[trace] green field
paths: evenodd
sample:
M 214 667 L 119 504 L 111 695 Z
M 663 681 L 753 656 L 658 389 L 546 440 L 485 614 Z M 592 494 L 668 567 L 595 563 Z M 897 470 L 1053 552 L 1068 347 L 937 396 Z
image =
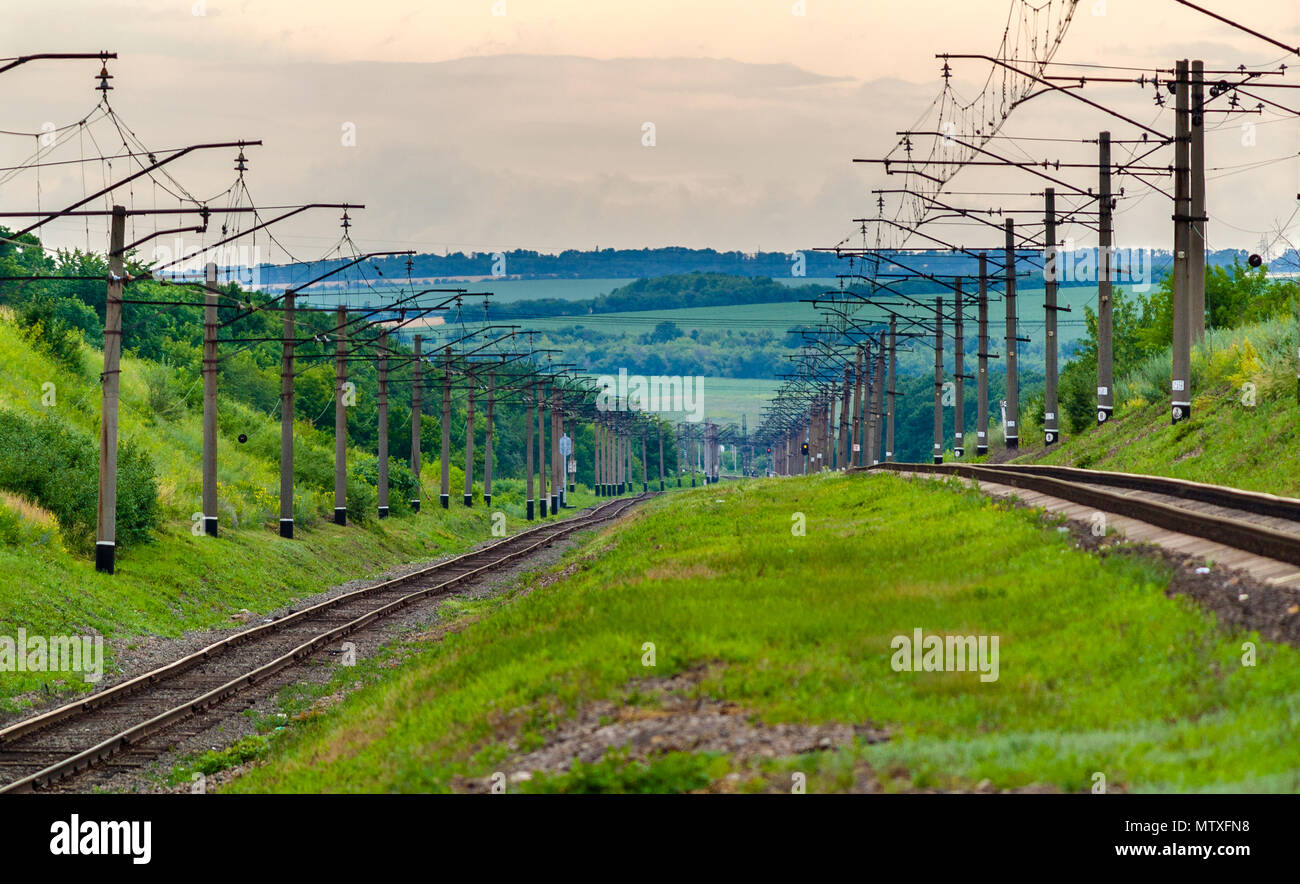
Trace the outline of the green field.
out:
M 1300 745 L 1292 738 L 1300 710 L 1300 658 L 1295 649 L 1219 628 L 1188 601 L 1164 595 L 1170 572 L 1158 560 L 1119 554 L 1096 558 L 1030 512 L 1002 506 L 958 485 L 910 482 L 888 474 L 822 476 L 728 484 L 662 498 L 500 599 L 445 607 L 449 629 L 338 676 L 323 692 L 360 688 L 328 711 L 307 715 L 270 742 L 262 765 L 232 784 L 232 792 L 418 792 L 470 788 L 501 772 L 513 791 L 790 791 L 793 773 L 805 774 L 808 791 L 1025 788 L 1086 792 L 1104 776 L 1107 791 L 1294 790 L 1300 787 Z M 999 641 L 998 671 L 898 671 L 894 642 L 919 628 L 929 635 L 985 636 Z M 692 716 L 724 708 L 726 732 L 841 727 L 841 737 L 792 754 L 738 756 Z M 586 763 L 536 761 L 560 738 L 601 740 L 637 723 L 668 729 L 665 744 L 613 740 Z M 1259 647 L 1257 666 L 1243 664 L 1242 642 Z M 806 537 L 792 529 L 805 516 Z
M 492 292 L 490 303 L 510 303 L 533 299 L 589 300 L 608 293 L 635 280 L 631 279 L 553 279 L 533 280 L 503 278 L 472 281 L 464 280 L 429 280 L 415 283 L 415 291 L 427 288 L 463 288 L 471 292 Z M 395 287 L 384 284 L 371 287 L 351 285 L 349 290 L 356 292 L 343 299 L 345 306 L 358 307 L 369 304 L 377 304 L 400 298 L 403 290 L 410 294 L 410 287 Z M 467 311 L 472 307 L 477 317 L 482 315 L 483 298 L 467 299 L 464 306 Z M 318 306 L 339 306 L 340 300 L 336 294 L 317 298 Z M 321 292 L 327 290 L 329 286 L 320 286 Z
M 683 329 L 734 329 L 769 330 L 780 334 L 795 326 L 816 324 L 828 316 L 809 303 L 797 302 L 770 303 L 550 317 L 521 320 L 529 329 L 556 329 L 577 325 L 607 331 L 622 331 L 639 334 L 650 330 L 657 322 L 672 321 Z M 1025 359 L 1041 362 L 1045 293 L 1041 290 L 1025 290 L 1018 293 L 1018 314 L 1020 334 L 1032 338 L 1030 343 L 1020 345 Z M 1095 307 L 1096 289 L 1087 287 L 1062 288 L 1058 304 L 1072 309 L 1058 318 L 1060 344 L 1066 348 L 1085 333 L 1083 310 L 1084 306 Z M 1005 335 L 1005 309 L 1000 297 L 989 304 L 989 334 L 996 346 Z M 859 322 L 870 322 L 884 316 L 883 312 L 865 305 L 853 314 Z M 974 307 L 967 307 L 965 335 L 969 338 L 977 334 Z M 916 296 L 918 300 L 931 304 L 934 296 Z M 543 284 L 522 281 L 521 286 Z M 944 311 L 952 310 L 950 299 Z
M 702 379 L 703 386 L 704 420 L 720 424 L 734 424 L 739 428 L 743 416 L 747 421 L 748 428 L 752 431 L 760 424 L 764 406 L 769 404 L 780 384 L 775 380 L 715 377 L 706 377 Z M 685 419 L 686 415 L 682 412 L 661 412 L 664 418 L 676 421 Z M 600 376 L 594 374 L 586 374 L 593 380 Z

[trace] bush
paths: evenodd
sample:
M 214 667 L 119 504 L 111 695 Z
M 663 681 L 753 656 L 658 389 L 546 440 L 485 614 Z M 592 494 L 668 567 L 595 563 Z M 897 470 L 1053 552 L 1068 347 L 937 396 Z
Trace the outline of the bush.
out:
M 172 420 L 186 413 L 186 397 L 185 392 L 176 381 L 175 373 L 168 364 L 153 362 L 144 362 L 141 370 L 146 386 L 148 407 L 154 419 Z
M 15 311 L 15 320 L 25 338 L 43 348 L 61 365 L 79 374 L 84 371 L 81 355 L 84 332 L 98 323 L 98 318 L 91 308 L 78 299 L 56 297 L 46 294 L 40 294 L 18 305 Z
M 25 519 L 22 513 L 0 501 L 0 545 L 17 546 L 57 546 L 57 532 L 53 526 Z M 20 509 L 29 507 L 25 503 L 19 500 Z
M 417 485 L 407 463 L 390 456 L 389 461 L 389 510 L 391 515 L 403 515 L 410 512 L 410 501 L 415 495 Z M 351 513 L 354 507 L 353 489 L 355 481 L 359 492 L 367 499 L 373 497 L 377 507 L 378 497 L 378 460 L 367 459 L 350 468 L 348 487 L 348 508 Z M 360 488 L 363 483 L 367 488 Z
M 0 409 L 0 487 L 26 497 L 53 513 L 67 542 L 89 552 L 95 539 L 98 497 L 98 446 L 95 440 L 51 415 L 32 418 Z M 155 467 L 138 445 L 131 441 L 119 444 L 117 495 L 117 543 L 120 547 L 148 541 L 159 523 Z

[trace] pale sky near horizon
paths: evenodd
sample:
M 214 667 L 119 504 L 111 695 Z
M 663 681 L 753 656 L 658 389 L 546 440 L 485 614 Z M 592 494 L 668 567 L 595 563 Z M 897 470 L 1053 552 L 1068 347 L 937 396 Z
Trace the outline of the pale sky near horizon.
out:
M 159 149 L 202 141 L 261 137 L 267 146 L 250 149 L 249 185 L 260 204 L 347 200 L 367 203 L 352 232 L 360 244 L 431 251 L 662 246 L 787 250 L 836 243 L 870 207 L 869 189 L 899 185 L 878 168 L 851 164 L 854 156 L 880 156 L 921 113 L 939 89 L 937 51 L 993 53 L 1004 28 L 1011 0 L 804 0 L 656 0 L 640 3 L 578 0 L 374 0 L 364 3 L 317 0 L 49 0 L 8 9 L 0 54 L 114 49 L 112 104 L 144 142 Z M 1211 67 L 1276 63 L 1285 52 L 1168 0 L 1082 0 L 1056 60 L 1167 68 L 1175 57 L 1203 57 Z M 1300 126 L 1294 118 L 1212 118 L 1208 142 L 1212 247 L 1253 247 L 1261 235 L 1292 217 L 1296 204 Z M 92 63 L 48 62 L 0 75 L 6 96 L 0 129 L 35 133 L 46 120 L 64 125 L 94 105 Z M 1015 112 L 1005 132 L 1082 139 L 1125 126 L 1064 97 L 1048 95 Z M 1289 43 L 1300 43 L 1300 13 L 1292 0 L 1198 0 Z M 1132 205 L 1117 234 L 1133 243 L 1167 246 L 1169 203 L 1158 195 Z M 174 173 L 197 193 L 215 193 L 229 183 L 230 156 L 180 160 Z M 1084 92 L 1146 122 L 1159 119 L 1148 90 L 1092 85 Z M 286 228 L 281 241 L 313 258 L 336 238 L 331 219 Z M 42 207 L 79 198 L 83 184 L 76 166 L 42 171 Z M 953 182 L 954 189 L 1040 190 L 1043 182 L 970 170 Z M 26 174 L 0 183 L 0 208 L 27 208 L 37 199 L 35 179 Z M 32 140 L 0 136 L 0 165 L 15 165 L 32 152 Z M 85 245 L 84 222 L 51 224 L 55 244 Z M 1032 158 L 1086 159 L 1072 145 L 1025 145 Z M 972 61 L 953 63 L 966 93 L 975 92 L 987 69 Z M 1296 107 L 1300 90 L 1272 90 L 1269 96 Z M 642 146 L 643 123 L 656 126 L 656 146 Z M 357 144 L 344 147 L 339 131 L 354 123 Z M 158 196 L 146 186 L 133 194 L 148 204 Z M 1240 123 L 1259 123 L 1247 145 Z

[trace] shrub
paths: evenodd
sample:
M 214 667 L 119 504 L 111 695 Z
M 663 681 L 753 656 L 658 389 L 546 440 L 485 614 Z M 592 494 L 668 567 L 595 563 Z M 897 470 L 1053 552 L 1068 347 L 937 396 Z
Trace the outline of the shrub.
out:
M 95 440 L 50 414 L 31 419 L 11 411 L 0 411 L 0 487 L 26 497 L 53 513 L 67 542 L 88 552 L 93 546 L 97 520 L 98 486 L 98 446 Z M 119 444 L 117 494 L 117 545 L 126 546 L 149 540 L 158 523 L 156 469 L 141 448 L 131 440 Z
M 79 374 L 84 371 L 81 352 L 85 329 L 98 323 L 98 318 L 89 306 L 74 298 L 60 298 L 45 294 L 40 294 L 18 305 L 15 311 L 15 321 L 24 337 L 46 351 L 61 365 Z

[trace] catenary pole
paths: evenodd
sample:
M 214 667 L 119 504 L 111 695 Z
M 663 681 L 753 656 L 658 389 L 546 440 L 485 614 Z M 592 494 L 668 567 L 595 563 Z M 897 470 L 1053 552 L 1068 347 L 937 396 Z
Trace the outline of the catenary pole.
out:
M 294 534 L 293 490 L 294 486 L 294 436 L 293 427 L 295 412 L 294 387 L 294 362 L 296 329 L 294 317 L 296 294 L 290 287 L 283 296 L 280 419 L 281 427 L 279 525 L 281 537 L 292 538 Z
M 341 306 L 337 309 L 336 350 L 335 406 L 335 454 L 334 477 L 334 522 L 339 525 L 345 525 L 347 521 L 346 496 L 346 458 L 347 434 L 345 398 L 347 379 L 347 362 L 348 356 L 346 307 Z
M 123 256 L 126 212 L 124 207 L 115 205 L 111 216 L 109 266 L 109 279 L 106 291 L 104 370 L 101 380 L 102 393 L 96 545 L 96 570 L 110 574 L 115 572 L 118 421 L 122 324 L 122 300 L 125 272 Z
M 380 332 L 378 340 L 377 367 L 378 385 L 378 517 L 383 520 L 389 516 L 389 458 L 388 397 L 388 339 L 387 332 Z
M 1097 328 L 1098 332 L 1097 404 L 1096 418 L 1099 427 L 1112 417 L 1114 405 L 1113 384 L 1113 204 L 1111 189 L 1111 144 L 1109 131 L 1101 131 L 1099 135 L 1099 219 Z
M 217 406 L 218 354 L 217 334 L 218 321 L 217 264 L 210 262 L 205 265 L 204 308 L 204 339 L 202 372 L 203 388 L 202 510 L 204 532 L 209 536 L 218 537 L 217 450 L 218 421 Z

